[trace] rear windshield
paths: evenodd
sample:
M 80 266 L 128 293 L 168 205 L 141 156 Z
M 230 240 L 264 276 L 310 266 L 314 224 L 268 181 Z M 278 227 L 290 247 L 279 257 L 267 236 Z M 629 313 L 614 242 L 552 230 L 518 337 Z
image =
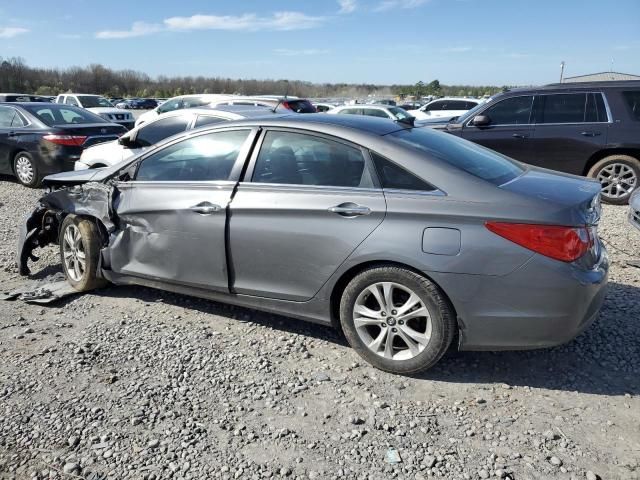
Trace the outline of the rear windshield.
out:
M 623 92 L 624 99 L 628 106 L 631 112 L 633 119 L 640 122 L 640 90 L 635 91 L 627 91 Z
M 298 113 L 316 113 L 316 108 L 307 100 L 287 100 L 290 109 Z
M 386 136 L 400 143 L 422 151 L 439 160 L 446 162 L 452 166 L 496 185 L 501 185 L 520 175 L 525 170 L 518 164 L 507 157 L 468 141 L 459 138 L 452 135 L 423 128 L 403 129 Z
M 42 106 L 38 105 L 27 105 L 22 107 L 36 117 L 46 125 L 51 126 L 81 124 L 108 123 L 107 121 L 96 115 L 90 112 L 80 108 L 62 104 L 43 104 Z

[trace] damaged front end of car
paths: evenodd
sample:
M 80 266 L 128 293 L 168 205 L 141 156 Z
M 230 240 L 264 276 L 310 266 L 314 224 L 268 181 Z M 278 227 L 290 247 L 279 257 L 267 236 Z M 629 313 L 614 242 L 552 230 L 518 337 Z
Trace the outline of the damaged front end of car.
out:
M 39 199 L 38 204 L 20 227 L 18 245 L 17 260 L 20 275 L 26 276 L 30 274 L 29 261 L 35 262 L 39 259 L 34 253 L 35 249 L 51 244 L 58 243 L 58 237 L 61 225 L 67 215 L 71 214 L 84 217 L 96 222 L 97 226 L 102 238 L 103 246 L 107 244 L 109 235 L 116 227 L 113 206 L 118 197 L 118 191 L 113 185 L 95 181 L 89 181 L 85 183 L 79 183 L 77 178 L 72 178 L 67 184 L 62 177 L 49 182 L 49 191 Z

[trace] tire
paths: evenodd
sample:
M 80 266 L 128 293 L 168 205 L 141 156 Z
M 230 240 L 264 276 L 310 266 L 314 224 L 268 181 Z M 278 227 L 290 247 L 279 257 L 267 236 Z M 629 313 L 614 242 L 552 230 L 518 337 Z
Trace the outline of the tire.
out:
M 40 174 L 37 166 L 31 154 L 20 150 L 15 156 L 13 160 L 13 170 L 16 177 L 21 184 L 28 187 L 33 188 L 37 187 L 40 183 Z
M 66 217 L 61 226 L 59 236 L 60 258 L 67 281 L 78 291 L 87 291 L 105 286 L 108 282 L 96 275 L 99 263 L 100 247 L 100 236 L 96 225 L 88 220 L 71 214 Z M 84 255 L 84 259 L 80 254 Z
M 413 374 L 430 368 L 441 358 L 449 347 L 456 331 L 456 319 L 452 308 L 440 289 L 428 279 L 412 271 L 403 268 L 391 266 L 382 266 L 369 268 L 360 273 L 349 282 L 342 294 L 340 306 L 340 321 L 344 334 L 352 348 L 363 358 L 378 369 L 397 374 Z M 391 292 L 393 307 L 384 307 L 378 298 L 384 303 L 387 291 Z M 413 308 L 408 308 L 404 315 L 399 314 L 403 308 L 407 308 L 414 300 L 418 301 Z M 356 320 L 354 310 L 356 306 L 363 314 Z M 406 339 L 417 338 L 411 349 Z M 415 315 L 424 307 L 428 315 Z M 390 343 L 386 341 L 389 335 L 393 335 Z M 391 285 L 388 291 L 386 285 Z M 406 332 L 412 332 L 409 337 Z
M 598 180 L 602 183 L 602 189 L 601 198 L 603 202 L 618 205 L 626 205 L 633 192 L 637 187 L 640 182 L 640 160 L 628 155 L 610 155 L 598 161 L 589 171 L 587 176 Z M 624 192 L 620 192 L 621 188 Z

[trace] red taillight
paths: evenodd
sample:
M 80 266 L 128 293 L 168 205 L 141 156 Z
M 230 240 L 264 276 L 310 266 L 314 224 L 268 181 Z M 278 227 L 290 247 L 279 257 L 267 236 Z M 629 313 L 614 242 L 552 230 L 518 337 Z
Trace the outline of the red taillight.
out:
M 49 134 L 44 136 L 43 135 L 43 139 L 50 142 L 58 145 L 71 146 L 81 146 L 86 140 L 87 136 L 67 135 L 63 135 Z
M 543 255 L 565 262 L 572 262 L 584 255 L 592 245 L 592 240 L 587 227 L 572 227 L 549 225 L 521 224 L 497 222 L 487 222 L 486 226 L 490 231 L 519 245 Z
M 292 109 L 289 103 L 290 102 L 284 101 L 281 104 L 281 106 L 287 109 Z

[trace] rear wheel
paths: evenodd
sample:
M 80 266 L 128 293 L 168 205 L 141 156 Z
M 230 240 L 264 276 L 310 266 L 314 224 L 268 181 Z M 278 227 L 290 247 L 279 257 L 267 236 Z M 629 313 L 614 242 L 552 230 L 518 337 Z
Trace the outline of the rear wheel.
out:
M 40 180 L 38 168 L 32 156 L 26 152 L 18 152 L 14 158 L 14 172 L 19 182 L 25 186 L 34 188 L 39 185 Z
M 631 156 L 625 155 L 612 155 L 604 158 L 597 162 L 588 172 L 588 176 L 598 180 L 602 186 L 601 199 L 607 203 L 621 205 L 627 204 L 631 195 L 638 185 L 640 177 L 640 160 Z
M 107 285 L 106 280 L 98 277 L 97 272 L 99 263 L 100 245 L 99 233 L 95 224 L 88 220 L 74 215 L 68 215 L 63 222 L 59 235 L 60 253 L 63 269 L 69 283 L 78 291 L 86 291 Z
M 341 325 L 349 343 L 361 356 L 375 367 L 392 373 L 411 374 L 430 368 L 441 358 L 451 343 L 455 332 L 456 323 L 452 308 L 437 286 L 417 273 L 402 268 L 389 266 L 370 268 L 360 273 L 348 284 L 343 293 L 340 308 Z

